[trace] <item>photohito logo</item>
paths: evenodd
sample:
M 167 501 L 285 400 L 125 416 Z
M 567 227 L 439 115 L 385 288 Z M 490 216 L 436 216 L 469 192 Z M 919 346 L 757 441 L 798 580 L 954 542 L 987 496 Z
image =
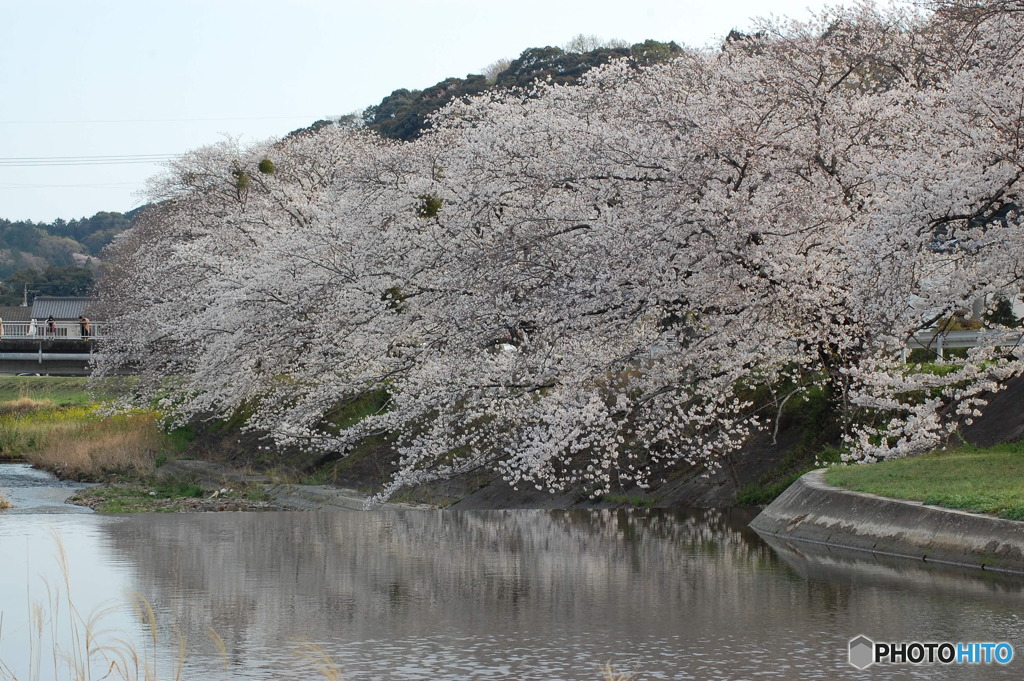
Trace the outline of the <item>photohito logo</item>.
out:
M 875 663 L 902 664 L 1009 664 L 1013 659 L 1015 653 L 1011 644 L 1004 642 L 897 642 L 875 642 L 861 634 L 849 642 L 849 663 L 859 669 L 864 669 Z

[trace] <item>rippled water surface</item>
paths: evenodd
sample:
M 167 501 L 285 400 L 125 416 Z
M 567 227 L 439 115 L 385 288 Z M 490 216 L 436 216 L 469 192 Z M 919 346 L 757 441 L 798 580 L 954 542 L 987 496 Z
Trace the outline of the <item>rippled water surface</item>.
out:
M 1019 579 L 838 554 L 770 547 L 745 527 L 748 514 L 638 511 L 393 512 L 164 514 L 124 516 L 54 515 L 0 516 L 0 611 L 0 675 L 31 679 L 31 650 L 43 649 L 41 678 L 51 679 L 53 645 L 74 652 L 75 617 L 93 614 L 96 635 L 126 637 L 170 679 L 177 633 L 186 639 L 185 679 L 320 678 L 309 656 L 327 654 L 349 681 L 376 679 L 601 679 L 599 667 L 608 661 L 642 679 L 1020 678 L 1024 663 L 958 669 L 875 667 L 862 673 L 846 663 L 847 642 L 860 633 L 876 640 L 1009 641 L 1024 656 L 1024 583 Z M 147 638 L 145 611 L 136 614 L 128 604 L 131 592 L 143 594 L 156 611 L 157 645 Z M 47 613 L 41 634 L 28 625 L 33 602 Z M 66 583 L 58 547 L 62 547 L 68 565 Z M 79 615 L 66 606 L 66 587 Z M 211 628 L 223 643 L 224 653 L 210 635 Z
M 64 500 L 79 490 L 89 486 L 85 484 L 58 480 L 46 472 L 34 469 L 26 464 L 0 464 L 0 491 L 13 505 L 11 509 L 3 511 L 4 515 L 50 513 L 92 513 L 90 508 L 65 504 Z

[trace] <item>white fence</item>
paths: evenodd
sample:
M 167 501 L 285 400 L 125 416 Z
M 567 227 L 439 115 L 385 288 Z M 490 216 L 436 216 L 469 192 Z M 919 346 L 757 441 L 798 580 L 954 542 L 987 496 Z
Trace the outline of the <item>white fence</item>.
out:
M 916 349 L 926 349 L 936 352 L 939 358 L 943 358 L 945 349 L 985 346 L 1011 347 L 1024 344 L 1024 333 L 1018 330 L 971 330 L 940 332 L 932 330 L 920 332 L 912 337 L 903 351 L 903 361 L 906 361 L 909 351 Z
M 10 340 L 81 340 L 87 337 L 94 339 L 103 337 L 104 322 L 90 322 L 88 335 L 83 335 L 82 325 L 76 321 L 56 321 L 49 325 L 46 321 L 18 322 L 3 321 L 2 326 L 2 338 Z

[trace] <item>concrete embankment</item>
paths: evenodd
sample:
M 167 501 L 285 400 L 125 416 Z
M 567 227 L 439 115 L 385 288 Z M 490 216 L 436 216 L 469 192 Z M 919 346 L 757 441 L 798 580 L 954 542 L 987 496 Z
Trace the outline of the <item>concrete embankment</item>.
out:
M 824 480 L 824 469 L 803 475 L 760 514 L 750 525 L 760 534 L 894 556 L 994 570 L 1024 573 L 1024 522 L 1014 521 L 846 490 L 829 485 Z

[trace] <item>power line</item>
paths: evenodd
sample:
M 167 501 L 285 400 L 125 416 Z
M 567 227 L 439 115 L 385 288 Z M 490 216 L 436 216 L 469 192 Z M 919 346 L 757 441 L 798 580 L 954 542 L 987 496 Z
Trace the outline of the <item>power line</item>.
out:
M 128 189 L 141 187 L 141 183 L 137 182 L 123 182 L 119 183 L 87 183 L 65 184 L 20 184 L 0 183 L 0 190 L 14 190 L 44 188 L 92 188 L 115 189 Z
M 0 120 L 0 125 L 21 124 L 113 124 L 136 123 L 160 123 L 193 122 L 245 121 L 276 120 L 315 120 L 327 117 L 321 116 L 295 116 L 259 117 L 198 118 L 145 119 L 104 119 L 82 120 Z
M 40 159 L 45 160 L 106 159 L 112 158 L 116 159 L 123 158 L 130 158 L 166 156 L 173 156 L 176 154 L 119 154 L 115 155 L 95 155 L 73 156 L 41 156 L 19 157 L 0 157 L 0 160 L 35 160 Z
M 181 154 L 127 154 L 129 155 L 86 156 L 19 157 L 0 157 L 0 167 L 40 167 L 98 165 L 145 164 L 159 163 L 177 158 Z

